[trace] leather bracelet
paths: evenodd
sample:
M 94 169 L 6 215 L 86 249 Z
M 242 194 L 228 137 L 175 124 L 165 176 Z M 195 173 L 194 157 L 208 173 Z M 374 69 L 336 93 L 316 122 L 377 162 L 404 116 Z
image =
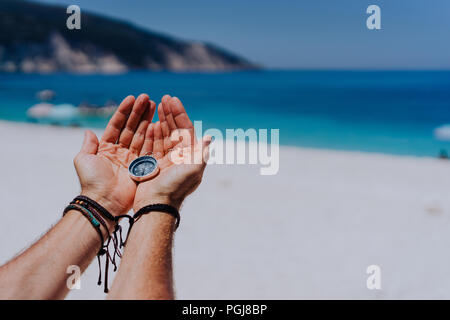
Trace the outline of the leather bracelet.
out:
M 100 227 L 101 223 L 97 219 L 92 212 L 78 204 L 70 204 L 64 209 L 63 216 L 64 216 L 71 210 L 77 211 L 81 213 L 84 217 L 86 217 L 99 234 L 101 242 L 101 248 L 99 251 L 100 253 L 103 248 L 104 242 L 104 238 Z
M 147 206 L 146 206 L 137 211 L 133 216 L 134 221 L 137 221 L 142 215 L 147 214 L 154 211 L 161 212 L 169 214 L 175 218 L 176 220 L 175 226 L 175 230 L 178 229 L 180 222 L 180 216 L 179 212 L 175 207 L 165 204 L 152 204 Z
M 116 220 L 114 216 L 106 209 L 98 203 L 89 198 L 81 195 L 74 198 L 73 202 L 78 201 L 82 201 L 86 202 L 101 214 L 105 219 L 116 222 Z
M 102 215 L 98 213 L 96 209 L 88 204 L 87 202 L 79 200 L 74 200 L 69 204 L 74 205 L 79 205 L 83 207 L 93 214 L 94 216 L 101 224 L 107 231 L 108 234 L 110 234 L 110 231 L 106 223 L 102 217 Z
M 93 200 L 87 197 L 83 196 L 77 196 L 70 204 L 77 204 L 82 206 L 91 211 L 94 215 L 102 224 L 109 232 L 109 228 L 108 227 L 102 218 L 102 216 L 106 216 L 107 219 L 115 223 L 115 230 L 117 230 L 118 224 L 122 218 L 128 218 L 131 227 L 134 221 L 132 217 L 126 214 L 117 216 L 113 216 L 104 208 L 99 204 Z M 127 237 L 128 239 L 128 234 Z

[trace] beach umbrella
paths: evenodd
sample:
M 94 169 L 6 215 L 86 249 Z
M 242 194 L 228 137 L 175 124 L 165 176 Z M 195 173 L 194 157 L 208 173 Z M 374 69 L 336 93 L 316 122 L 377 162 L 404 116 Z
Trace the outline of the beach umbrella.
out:
M 436 139 L 444 141 L 450 141 L 450 124 L 446 124 L 435 129 L 434 131 L 434 135 Z
M 47 117 L 48 120 L 52 120 L 65 121 L 73 120 L 79 116 L 79 111 L 74 105 L 68 104 L 61 104 L 59 105 L 55 105 L 51 110 L 51 111 Z
M 27 110 L 27 116 L 30 118 L 35 119 L 39 119 L 48 117 L 48 116 L 52 110 L 53 106 L 52 104 L 44 103 L 40 103 L 33 106 Z

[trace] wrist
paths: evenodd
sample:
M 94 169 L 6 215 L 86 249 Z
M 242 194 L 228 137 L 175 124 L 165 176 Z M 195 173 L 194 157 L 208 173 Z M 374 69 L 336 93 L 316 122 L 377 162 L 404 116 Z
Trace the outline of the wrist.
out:
M 142 208 L 149 205 L 154 204 L 163 204 L 171 206 L 175 208 L 179 211 L 181 207 L 182 201 L 183 200 L 178 200 L 166 195 L 153 195 L 141 200 L 136 201 L 133 206 L 133 209 L 135 213 L 139 211 Z
M 150 225 L 154 227 L 169 225 L 171 226 L 171 231 L 175 231 L 174 225 L 175 227 L 177 219 L 171 215 L 166 213 L 166 212 L 157 211 L 153 211 L 148 214 L 145 214 L 140 217 L 139 222 L 137 225 L 146 225 L 146 229 Z
M 83 226 L 83 230 L 93 230 L 92 234 L 95 234 L 95 227 L 92 226 L 92 222 L 85 218 L 87 217 L 82 214 L 81 214 L 79 210 L 73 210 L 73 209 L 66 212 L 65 217 L 69 217 L 69 219 L 73 219 L 72 225 L 76 223 L 80 223 L 84 225 L 89 225 L 89 227 Z M 114 229 L 115 228 L 110 226 L 106 220 L 105 223 L 108 228 L 107 230 L 102 224 L 100 227 L 100 231 L 102 234 L 103 240 L 104 242 Z M 97 235 L 93 238 L 97 239 L 99 235 Z
M 114 216 L 122 214 L 118 211 L 118 206 L 106 196 L 88 190 L 82 189 L 80 194 L 81 196 L 85 196 L 93 200 L 99 204 L 107 210 Z
M 83 190 L 82 190 L 80 194 L 82 196 L 83 196 L 87 197 L 96 202 L 108 211 L 112 216 L 116 216 L 120 214 L 120 212 L 117 212 L 117 206 L 107 198 L 103 196 L 101 196 L 95 193 Z M 116 224 L 116 222 L 109 219 L 100 214 L 104 221 L 108 229 L 108 234 L 110 234 L 114 231 Z
M 173 226 L 175 226 L 174 231 L 179 227 L 180 221 L 180 217 L 179 210 L 174 207 L 170 205 L 158 203 L 159 204 L 154 204 L 146 206 L 142 208 L 133 215 L 135 222 L 142 219 L 147 220 L 152 220 L 143 218 L 145 217 L 154 216 L 156 217 L 162 215 L 167 217 L 162 219 L 158 218 L 155 220 L 163 223 L 163 224 L 168 222 Z

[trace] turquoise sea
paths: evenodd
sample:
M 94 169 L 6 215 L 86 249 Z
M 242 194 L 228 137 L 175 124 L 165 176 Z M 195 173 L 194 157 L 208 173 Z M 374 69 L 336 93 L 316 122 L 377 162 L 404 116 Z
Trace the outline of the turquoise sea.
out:
M 203 121 L 203 129 L 212 128 L 276 128 L 280 129 L 280 142 L 286 145 L 422 156 L 437 156 L 442 149 L 450 153 L 450 141 L 438 141 L 433 133 L 436 128 L 450 123 L 450 71 L 285 71 L 258 71 L 248 72 L 209 74 L 150 72 L 137 72 L 119 75 L 71 75 L 67 74 L 39 75 L 0 74 L 0 119 L 27 122 L 26 110 L 37 101 L 36 92 L 45 89 L 54 90 L 57 94 L 54 103 L 69 103 L 77 105 L 84 101 L 100 105 L 111 99 L 119 101 L 129 94 L 148 93 L 153 100 L 158 101 L 166 93 L 179 97 L 184 103 L 192 119 Z M 82 126 L 104 127 L 107 119 L 91 118 L 82 120 Z

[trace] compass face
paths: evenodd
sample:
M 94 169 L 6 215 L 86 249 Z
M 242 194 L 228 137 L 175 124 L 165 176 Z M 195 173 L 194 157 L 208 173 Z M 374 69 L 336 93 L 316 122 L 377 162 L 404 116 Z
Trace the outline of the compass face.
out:
M 130 164 L 129 168 L 129 172 L 132 178 L 141 178 L 152 175 L 154 173 L 158 166 L 157 161 L 154 157 L 150 156 L 143 156 L 136 159 Z

